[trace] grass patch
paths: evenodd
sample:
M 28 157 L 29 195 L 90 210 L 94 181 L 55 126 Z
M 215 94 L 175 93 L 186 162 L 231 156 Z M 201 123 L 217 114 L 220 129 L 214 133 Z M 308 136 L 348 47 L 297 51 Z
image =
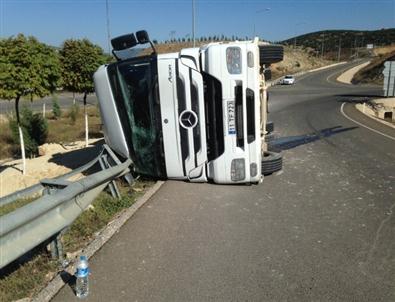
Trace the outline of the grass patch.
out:
M 57 263 L 44 253 L 37 255 L 28 262 L 21 265 L 13 272 L 5 277 L 0 279 L 0 301 L 6 302 L 7 301 L 13 301 L 27 297 L 31 298 L 31 297 L 39 292 L 52 278 L 57 267 Z
M 79 108 L 73 107 L 68 110 L 63 110 L 63 115 L 56 120 L 52 113 L 47 112 L 46 116 L 48 124 L 48 134 L 46 142 L 51 143 L 68 143 L 85 139 L 85 122 L 83 110 L 83 106 Z M 19 152 L 19 146 L 13 145 L 11 134 L 9 127 L 8 119 L 4 118 L 0 120 L 0 159 L 12 158 L 16 152 Z M 101 120 L 99 111 L 96 106 L 88 106 L 87 109 L 88 114 L 89 138 L 99 138 L 103 136 L 101 132 Z
M 12 146 L 12 135 L 11 130 L 8 123 L 8 120 L 4 118 L 0 120 L 0 159 L 2 159 L 11 158 L 13 153 Z
M 121 200 L 113 199 L 108 193 L 103 192 L 96 198 L 91 207 L 82 213 L 74 222 L 62 238 L 65 254 L 71 254 L 77 252 L 86 246 L 94 238 L 95 234 L 106 226 L 116 215 L 124 209 L 130 207 L 136 200 L 140 196 L 155 183 L 153 181 L 145 180 L 139 180 L 131 187 L 117 183 L 121 193 Z M 27 297 L 31 297 L 38 293 L 51 280 L 58 270 L 58 262 L 51 260 L 47 251 L 43 250 L 28 262 L 18 266 L 14 271 L 0 276 L 0 301 L 11 301 Z
M 83 111 L 81 107 L 78 111 L 74 108 L 64 112 L 64 114 L 59 118 L 55 120 L 51 114 L 48 117 L 48 132 L 47 143 L 67 143 L 72 142 L 78 140 L 85 140 L 85 121 Z M 103 136 L 101 132 L 101 121 L 99 111 L 96 106 L 90 106 L 87 108 L 88 116 L 89 134 L 89 138 L 98 138 Z
M 23 198 L 2 206 L 0 208 L 0 217 L 5 215 L 37 199 L 37 197 L 32 197 L 28 198 Z

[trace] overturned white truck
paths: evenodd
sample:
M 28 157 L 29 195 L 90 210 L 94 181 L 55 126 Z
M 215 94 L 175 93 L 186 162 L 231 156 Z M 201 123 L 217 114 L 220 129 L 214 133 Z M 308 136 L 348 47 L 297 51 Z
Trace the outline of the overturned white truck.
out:
M 135 34 L 130 34 L 119 37 L 112 40 L 113 52 L 118 62 L 100 67 L 94 75 L 95 88 L 99 103 L 106 143 L 121 157 L 133 160 L 133 170 L 137 173 L 157 178 L 181 179 L 193 182 L 203 182 L 210 181 L 223 184 L 244 183 L 259 183 L 265 175 L 281 169 L 282 161 L 281 156 L 266 150 L 265 136 L 271 129 L 267 129 L 267 99 L 265 75 L 270 74 L 269 65 L 283 59 L 283 47 L 259 42 L 257 38 L 253 41 L 221 43 L 211 43 L 201 47 L 183 49 L 178 53 L 158 54 L 145 31 L 140 31 Z M 127 53 L 136 45 L 150 43 L 153 51 L 150 55 L 133 57 Z

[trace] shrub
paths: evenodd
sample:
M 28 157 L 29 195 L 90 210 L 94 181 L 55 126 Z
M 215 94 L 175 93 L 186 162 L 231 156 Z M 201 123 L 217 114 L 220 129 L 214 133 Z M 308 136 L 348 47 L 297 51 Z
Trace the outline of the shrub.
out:
M 70 110 L 69 116 L 71 120 L 72 125 L 74 125 L 79 114 L 79 106 L 75 104 L 73 105 L 72 106 Z
M 38 113 L 34 114 L 30 109 L 24 106 L 21 111 L 20 118 L 20 124 L 23 132 L 24 138 L 25 149 L 26 155 L 31 157 L 38 154 L 38 145 L 45 143 L 48 133 L 48 125 L 46 120 Z M 20 145 L 19 136 L 19 132 L 16 117 L 9 118 L 9 126 L 11 130 L 11 134 L 12 140 L 14 144 Z M 20 153 L 20 151 L 14 150 Z
M 54 97 L 52 101 L 52 110 L 54 118 L 57 119 L 61 117 L 62 112 L 56 97 Z

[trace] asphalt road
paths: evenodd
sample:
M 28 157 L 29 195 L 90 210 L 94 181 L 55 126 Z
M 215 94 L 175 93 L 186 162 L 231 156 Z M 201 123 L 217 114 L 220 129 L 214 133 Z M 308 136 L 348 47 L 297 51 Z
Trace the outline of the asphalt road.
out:
M 352 103 L 367 95 L 373 96 L 381 92 L 377 87 L 355 87 L 334 83 L 332 74 L 346 67 L 342 66 L 305 75 L 298 79 L 295 86 L 271 87 L 270 117 L 275 123 L 277 136 L 271 147 L 282 151 L 284 156 L 284 171 L 265 178 L 262 185 L 225 186 L 168 181 L 157 193 L 91 260 L 91 292 L 88 301 L 395 301 L 395 141 L 352 122 L 339 111 L 343 102 L 345 114 L 395 138 L 395 130 L 366 119 L 353 109 Z M 53 301 L 78 301 L 70 287 L 66 285 Z
M 27 99 L 22 99 L 19 105 L 21 109 L 24 105 L 29 108 L 35 112 L 42 111 L 44 102 L 46 105 L 46 111 L 51 113 L 52 108 L 52 104 L 53 96 L 48 96 L 41 99 L 36 99 L 32 102 Z M 57 100 L 61 108 L 65 109 L 71 107 L 73 103 L 73 98 L 72 93 L 62 92 L 57 95 Z M 0 114 L 10 114 L 15 112 L 15 100 L 10 101 L 6 100 L 0 100 Z M 96 105 L 97 101 L 95 94 L 89 94 L 87 97 L 87 105 Z M 76 103 L 83 106 L 83 95 L 77 94 L 76 97 Z

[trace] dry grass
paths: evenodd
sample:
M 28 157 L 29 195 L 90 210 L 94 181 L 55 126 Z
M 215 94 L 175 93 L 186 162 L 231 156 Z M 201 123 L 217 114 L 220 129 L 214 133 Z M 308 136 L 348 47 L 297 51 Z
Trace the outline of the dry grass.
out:
M 83 112 L 83 108 L 81 107 L 76 117 L 75 123 L 70 117 L 71 109 L 67 110 L 62 110 L 62 116 L 58 119 L 54 119 L 52 113 L 47 114 L 48 128 L 48 132 L 47 143 L 67 143 L 79 140 L 84 140 L 85 136 L 85 122 Z M 13 156 L 18 147 L 14 145 L 11 137 L 11 133 L 7 119 L 3 117 L 0 121 L 0 160 L 14 157 Z M 98 138 L 103 136 L 101 132 L 101 120 L 99 111 L 96 106 L 87 106 L 88 115 L 89 133 L 89 138 Z
M 395 50 L 384 55 L 381 55 L 373 59 L 370 64 L 369 64 L 357 72 L 354 76 L 352 80 L 352 84 L 365 83 L 371 83 L 378 84 L 382 85 L 384 77 L 382 73 L 384 69 L 384 62 L 390 59 L 395 58 Z
M 296 47 L 296 48 L 284 46 L 284 60 L 271 66 L 273 80 L 281 76 L 288 74 L 293 74 L 301 71 L 305 71 L 331 64 L 334 62 L 317 57 L 316 53 L 311 49 L 300 47 Z
M 21 207 L 37 199 L 37 197 L 30 197 L 32 198 L 27 198 L 19 199 L 11 203 L 1 206 L 0 207 L 0 217 L 5 215 L 15 210 L 16 209 Z
M 48 121 L 48 128 L 49 130 L 47 140 L 48 143 L 67 143 L 72 142 L 78 140 L 83 140 L 85 137 L 85 122 L 82 108 L 81 107 L 74 124 L 70 116 L 70 110 L 63 113 L 61 118 L 57 120 L 53 119 L 52 115 L 49 116 Z M 88 112 L 89 138 L 98 138 L 103 136 L 101 132 L 101 123 L 100 114 L 98 108 L 94 106 L 88 106 Z
M 115 199 L 103 191 L 93 203 L 91 207 L 82 213 L 74 222 L 62 238 L 65 253 L 72 255 L 78 253 L 81 249 L 88 245 L 99 231 L 109 223 L 116 215 L 124 209 L 130 207 L 136 200 L 141 195 L 153 185 L 153 181 L 140 180 L 135 183 L 133 187 L 125 186 L 119 186 L 122 196 L 120 200 Z M 8 268 L 7 272 L 1 272 L 0 283 L 0 301 L 13 301 L 28 297 L 32 297 L 36 294 L 56 275 L 59 270 L 58 263 L 50 258 L 48 253 L 45 248 L 37 249 L 35 254 L 28 262 L 21 264 L 13 264 L 13 268 Z
M 383 55 L 385 55 L 392 52 L 395 52 L 395 45 L 391 45 L 389 46 L 379 47 L 374 49 L 373 52 L 376 56 Z

